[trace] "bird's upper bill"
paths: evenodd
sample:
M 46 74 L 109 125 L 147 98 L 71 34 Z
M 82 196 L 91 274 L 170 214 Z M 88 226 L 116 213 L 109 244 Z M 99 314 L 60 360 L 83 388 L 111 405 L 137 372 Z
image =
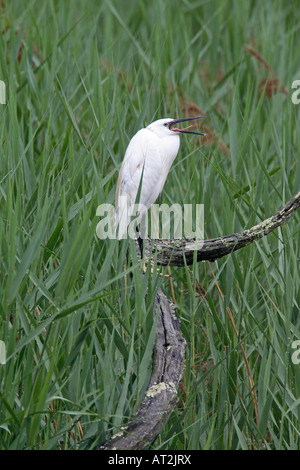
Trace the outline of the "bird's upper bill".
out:
M 179 133 L 193 134 L 205 136 L 207 134 L 186 130 L 192 127 L 192 125 L 182 129 L 176 128 L 178 127 L 173 127 L 174 125 L 182 122 L 194 120 L 204 118 L 207 116 L 196 116 L 198 117 L 194 117 L 179 119 L 173 120 L 168 122 L 168 126 L 169 130 Z

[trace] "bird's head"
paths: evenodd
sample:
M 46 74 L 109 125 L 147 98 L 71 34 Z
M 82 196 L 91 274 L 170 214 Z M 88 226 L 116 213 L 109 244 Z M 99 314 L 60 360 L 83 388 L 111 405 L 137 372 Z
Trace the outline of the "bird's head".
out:
M 179 119 L 172 119 L 170 118 L 160 119 L 151 123 L 151 124 L 147 126 L 147 129 L 153 132 L 160 137 L 165 137 L 173 135 L 186 134 L 206 135 L 206 134 L 193 131 L 186 130 L 193 126 L 191 125 L 182 129 L 176 128 L 176 124 L 183 122 L 194 120 L 202 118 L 205 118 L 205 116 L 198 116 L 194 117 Z

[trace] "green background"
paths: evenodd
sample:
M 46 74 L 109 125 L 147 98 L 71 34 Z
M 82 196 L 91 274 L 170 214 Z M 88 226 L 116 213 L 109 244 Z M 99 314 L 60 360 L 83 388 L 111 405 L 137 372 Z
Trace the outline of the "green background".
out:
M 142 276 L 137 261 L 127 264 L 125 243 L 96 238 L 98 204 L 113 203 L 118 173 L 128 142 L 138 129 L 161 117 L 183 117 L 204 112 L 207 118 L 201 125 L 209 137 L 202 140 L 194 136 L 182 136 L 180 152 L 172 167 L 160 201 L 167 203 L 204 203 L 206 239 L 244 230 L 272 215 L 299 190 L 300 105 L 291 103 L 292 82 L 300 78 L 300 2 L 264 1 L 130 0 L 0 1 L 0 79 L 6 83 L 6 105 L 0 105 L 0 340 L 6 344 L 6 364 L 0 364 L 0 449 L 96 449 L 132 417 L 143 397 L 151 374 L 152 347 L 155 335 L 152 314 L 154 296 L 159 285 L 171 297 L 168 279 L 155 274 Z M 300 364 L 292 363 L 293 341 L 300 339 L 299 213 L 294 215 L 291 220 L 266 238 L 216 262 L 171 269 L 178 315 L 187 345 L 185 371 L 176 406 L 159 436 L 152 444 L 152 449 L 300 449 Z M 239 334 L 237 338 L 229 311 Z

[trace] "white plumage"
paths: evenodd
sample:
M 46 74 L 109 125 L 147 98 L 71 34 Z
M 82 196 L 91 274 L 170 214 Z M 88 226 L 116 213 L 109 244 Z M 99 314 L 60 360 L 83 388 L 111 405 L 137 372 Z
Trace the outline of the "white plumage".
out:
M 145 128 L 138 131 L 133 137 L 128 145 L 120 171 L 117 185 L 116 196 L 116 226 L 119 227 L 118 234 L 119 239 L 123 238 L 127 231 L 127 227 L 130 221 L 130 209 L 134 203 L 138 203 L 141 205 L 140 216 L 143 216 L 150 207 L 156 200 L 163 189 L 168 174 L 172 164 L 177 155 L 180 144 L 179 134 L 184 133 L 203 135 L 205 134 L 189 131 L 185 129 L 179 129 L 173 127 L 176 123 L 189 120 L 202 118 L 204 116 L 199 116 L 194 118 L 180 119 L 176 120 L 168 118 L 155 121 Z M 140 183 L 141 182 L 140 196 L 139 201 L 136 200 Z

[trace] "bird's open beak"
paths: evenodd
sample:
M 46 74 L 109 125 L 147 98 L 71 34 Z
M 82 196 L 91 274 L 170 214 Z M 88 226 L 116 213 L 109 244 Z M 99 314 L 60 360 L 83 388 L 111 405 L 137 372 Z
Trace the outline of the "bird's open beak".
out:
M 206 134 L 187 130 L 188 129 L 193 126 L 190 126 L 184 129 L 174 128 L 173 127 L 174 125 L 181 122 L 189 121 L 198 119 L 207 117 L 205 116 L 196 116 L 198 117 L 194 117 L 179 119 L 174 120 L 170 122 L 169 122 L 168 126 L 170 130 L 179 133 L 183 133 L 200 135 L 204 136 L 208 134 Z

